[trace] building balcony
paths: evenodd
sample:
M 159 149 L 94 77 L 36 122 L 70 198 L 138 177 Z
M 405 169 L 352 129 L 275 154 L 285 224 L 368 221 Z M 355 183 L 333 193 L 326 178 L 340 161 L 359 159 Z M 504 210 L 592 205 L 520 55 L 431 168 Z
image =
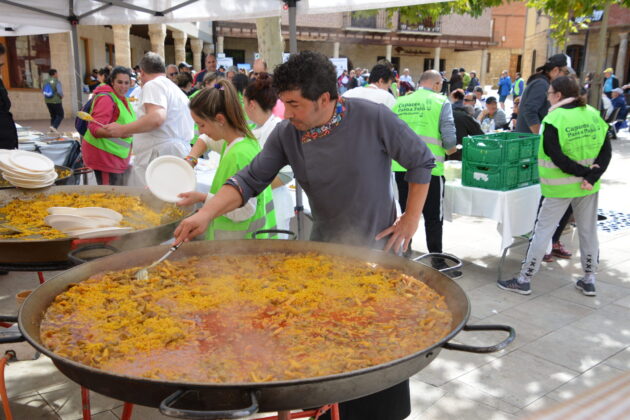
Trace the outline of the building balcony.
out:
M 422 33 L 437 34 L 441 33 L 441 20 L 433 21 L 431 19 L 427 19 L 419 24 L 409 24 L 402 22 L 398 22 L 398 31 L 401 32 Z

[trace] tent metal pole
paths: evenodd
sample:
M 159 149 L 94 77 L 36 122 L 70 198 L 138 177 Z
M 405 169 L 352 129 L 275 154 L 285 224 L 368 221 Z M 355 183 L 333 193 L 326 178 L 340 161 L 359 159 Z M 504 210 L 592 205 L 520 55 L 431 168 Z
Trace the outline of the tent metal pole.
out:
M 76 101 L 73 105 L 73 115 L 82 108 L 82 89 L 83 83 L 81 75 L 81 70 L 79 56 L 79 40 L 77 26 L 79 21 L 77 16 L 75 15 L 74 6 L 74 0 L 68 0 L 69 8 L 69 12 L 68 21 L 70 22 L 71 32 L 71 40 L 73 53 L 74 67 Z
M 290 54 L 297 54 L 297 41 L 296 37 L 297 33 L 296 26 L 296 4 L 298 0 L 287 0 L 288 7 L 289 21 L 289 33 L 290 37 L 289 40 Z M 308 239 L 303 237 L 304 236 L 303 227 L 303 222 L 304 210 L 302 196 L 302 188 L 296 179 L 296 204 L 295 209 L 297 233 L 297 239 L 300 240 Z
M 77 97 L 76 101 L 73 105 L 73 114 L 82 109 L 82 89 L 83 83 L 81 75 L 81 70 L 79 58 L 79 48 L 78 44 L 79 40 L 78 36 L 77 25 L 72 23 L 71 28 L 71 38 L 74 60 L 74 69 L 75 77 L 76 93 Z

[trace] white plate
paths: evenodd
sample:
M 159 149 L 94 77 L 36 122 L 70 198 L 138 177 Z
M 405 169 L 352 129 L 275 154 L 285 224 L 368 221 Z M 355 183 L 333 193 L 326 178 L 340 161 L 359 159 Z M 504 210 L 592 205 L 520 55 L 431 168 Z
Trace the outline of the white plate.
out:
M 37 182 L 28 182 L 18 181 L 7 179 L 5 176 L 5 179 L 11 183 L 14 186 L 22 188 L 31 189 L 37 189 L 47 187 L 51 185 L 54 185 L 54 180 L 53 180 L 49 182 L 41 182 L 43 183 Z
M 178 194 L 185 192 L 194 191 L 196 186 L 196 179 L 194 170 L 187 162 L 180 158 L 175 156 L 161 156 L 152 161 L 147 168 L 145 176 L 146 183 L 150 191 L 158 198 L 164 201 L 173 203 L 180 200 Z
M 13 150 L 0 149 L 0 169 L 4 170 L 10 168 L 14 165 L 10 162 L 10 155 L 15 151 Z
M 53 227 L 59 230 L 63 230 L 60 224 L 58 228 L 57 225 L 59 223 L 63 224 L 65 229 L 89 229 L 104 227 L 102 223 L 99 223 L 95 220 L 74 215 L 50 215 L 45 217 L 44 222 L 48 225 Z M 109 224 L 105 226 L 112 226 L 111 220 L 108 219 Z
M 10 180 L 15 180 L 19 182 L 34 183 L 46 183 L 57 179 L 58 175 L 55 171 L 37 174 L 38 175 L 31 174 L 27 174 L 17 173 L 10 171 L 4 170 L 6 171 L 2 171 L 4 178 Z
M 54 170 L 54 162 L 49 158 L 41 154 L 22 150 L 19 150 L 12 153 L 9 157 L 10 162 L 15 166 L 34 172 L 45 172 Z
M 47 209 L 48 213 L 52 215 L 74 215 L 89 218 L 101 219 L 102 218 L 109 219 L 115 222 L 121 222 L 123 215 L 111 209 L 102 207 L 85 207 L 81 208 L 67 207 L 52 207 Z
M 133 228 L 127 227 L 110 227 L 106 228 L 90 229 L 81 230 L 77 230 L 72 232 L 72 236 L 82 239 L 87 238 L 97 238 L 114 237 L 123 235 L 133 231 Z

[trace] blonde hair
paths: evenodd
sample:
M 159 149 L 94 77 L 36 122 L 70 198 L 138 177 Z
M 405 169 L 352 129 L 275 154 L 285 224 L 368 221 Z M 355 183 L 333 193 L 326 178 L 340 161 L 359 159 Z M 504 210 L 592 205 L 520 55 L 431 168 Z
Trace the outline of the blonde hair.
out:
M 246 122 L 243 109 L 238 95 L 232 83 L 226 79 L 221 79 L 215 84 L 204 89 L 191 100 L 189 106 L 190 110 L 196 114 L 199 118 L 211 121 L 215 121 L 217 114 L 223 114 L 228 124 L 249 138 L 255 139 Z

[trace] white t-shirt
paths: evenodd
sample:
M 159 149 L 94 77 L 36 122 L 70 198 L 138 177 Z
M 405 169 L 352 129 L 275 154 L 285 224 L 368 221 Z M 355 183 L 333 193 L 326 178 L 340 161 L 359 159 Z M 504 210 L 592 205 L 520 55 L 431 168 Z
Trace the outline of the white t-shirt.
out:
M 277 116 L 272 114 L 262 126 L 253 129 L 252 132 L 258 141 L 261 147 L 262 148 L 270 134 L 278 123 L 283 120 Z
M 141 92 L 140 101 L 142 105 L 149 103 L 162 107 L 166 110 L 166 118 L 163 124 L 159 127 L 149 132 L 134 134 L 134 143 L 150 142 L 155 144 L 170 141 L 179 141 L 188 145 L 194 134 L 193 130 L 194 124 L 188 107 L 189 101 L 187 97 L 176 84 L 164 76 L 160 76 L 143 85 Z M 137 113 L 138 119 L 146 114 L 144 106 L 139 106 Z
M 383 104 L 391 109 L 395 105 L 396 101 L 392 94 L 385 90 L 379 88 L 373 85 L 369 85 L 364 87 L 358 87 L 347 91 L 341 96 L 351 98 L 359 98 L 368 100 L 377 103 Z

